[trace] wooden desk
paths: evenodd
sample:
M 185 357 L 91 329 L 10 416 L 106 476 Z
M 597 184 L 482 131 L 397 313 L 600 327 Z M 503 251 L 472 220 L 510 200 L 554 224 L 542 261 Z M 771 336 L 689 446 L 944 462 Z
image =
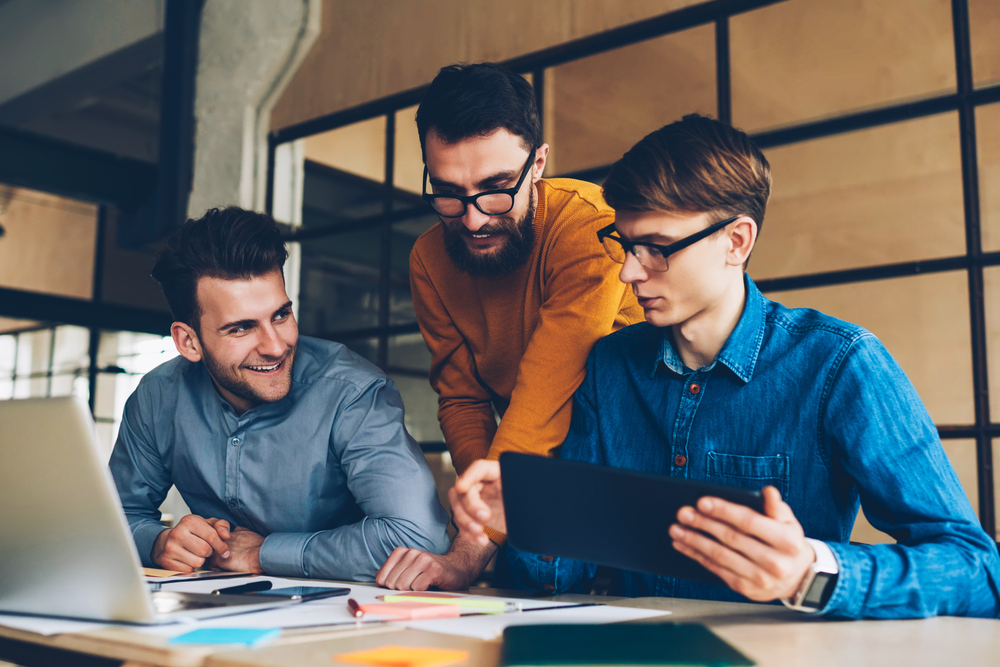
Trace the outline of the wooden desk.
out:
M 607 603 L 672 611 L 673 615 L 640 622 L 700 622 L 712 628 L 715 632 L 764 667 L 882 666 L 899 664 L 907 667 L 994 664 L 1000 659 L 1000 620 L 946 618 L 899 621 L 836 621 L 813 618 L 777 606 L 656 598 L 599 598 Z M 467 649 L 471 656 L 465 664 L 490 667 L 499 663 L 500 641 L 486 641 L 386 626 L 370 628 L 284 638 L 278 643 L 254 650 L 217 650 L 201 647 L 168 648 L 165 640 L 117 628 L 86 633 L 45 637 L 0 627 L 0 636 L 32 644 L 53 647 L 141 663 L 182 667 L 273 667 L 284 665 L 331 667 L 334 654 L 391 644 L 426 645 Z M 554 599 L 566 601 L 586 601 L 596 599 L 586 596 L 562 596 Z

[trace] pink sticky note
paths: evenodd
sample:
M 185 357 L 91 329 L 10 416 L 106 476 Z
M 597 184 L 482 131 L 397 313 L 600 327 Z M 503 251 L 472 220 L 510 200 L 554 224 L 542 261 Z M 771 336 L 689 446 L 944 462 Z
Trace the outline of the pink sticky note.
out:
M 411 620 L 422 619 L 460 617 L 462 608 L 458 605 L 435 604 L 400 602 L 386 603 L 370 603 L 358 605 L 367 614 L 376 614 L 392 616 L 396 618 Z

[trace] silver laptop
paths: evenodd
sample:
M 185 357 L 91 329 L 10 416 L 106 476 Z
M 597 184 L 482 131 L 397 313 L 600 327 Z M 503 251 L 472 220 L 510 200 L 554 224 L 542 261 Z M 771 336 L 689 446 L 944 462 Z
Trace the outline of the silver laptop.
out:
M 285 599 L 261 601 L 257 596 L 193 594 L 149 590 L 109 468 L 100 453 L 94 435 L 94 424 L 87 406 L 72 397 L 0 401 L 0 612 L 151 624 L 250 612 L 293 603 Z

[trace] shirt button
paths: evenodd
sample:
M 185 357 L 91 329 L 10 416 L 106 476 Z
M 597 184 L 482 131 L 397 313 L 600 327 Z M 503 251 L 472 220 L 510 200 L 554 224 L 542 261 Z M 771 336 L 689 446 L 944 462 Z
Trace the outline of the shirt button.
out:
M 240 443 L 240 439 L 238 438 L 233 438 L 231 442 L 233 446 L 238 446 Z
M 540 559 L 544 562 L 552 562 L 555 558 L 551 556 L 541 556 Z
M 695 395 L 699 393 L 701 389 L 700 385 L 697 383 L 692 383 L 689 388 L 690 393 L 695 394 Z
M 686 465 L 687 461 L 686 457 L 683 455 L 677 455 L 674 459 L 674 464 L 678 467 L 683 467 Z
M 227 502 L 230 508 L 234 508 L 237 506 L 237 502 L 235 499 L 231 499 Z

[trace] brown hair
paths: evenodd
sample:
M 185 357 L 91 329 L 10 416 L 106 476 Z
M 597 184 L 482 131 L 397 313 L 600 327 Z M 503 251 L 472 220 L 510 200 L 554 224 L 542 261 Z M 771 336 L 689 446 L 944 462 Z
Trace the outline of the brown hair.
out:
M 605 200 L 616 210 L 635 211 L 662 211 L 672 213 L 709 213 L 713 223 L 735 215 L 748 215 L 761 228 L 771 185 L 770 166 L 761 151 L 745 133 L 713 119 L 692 113 L 647 135 L 613 165 L 603 187 Z
M 190 219 L 168 239 L 166 246 L 160 251 L 152 271 L 152 277 L 158 281 L 175 320 L 198 329 L 201 311 L 197 299 L 197 282 L 202 277 L 211 277 L 229 280 L 245 280 L 282 269 L 288 254 L 278 228 L 271 216 L 232 206 L 208 210 L 200 219 Z

